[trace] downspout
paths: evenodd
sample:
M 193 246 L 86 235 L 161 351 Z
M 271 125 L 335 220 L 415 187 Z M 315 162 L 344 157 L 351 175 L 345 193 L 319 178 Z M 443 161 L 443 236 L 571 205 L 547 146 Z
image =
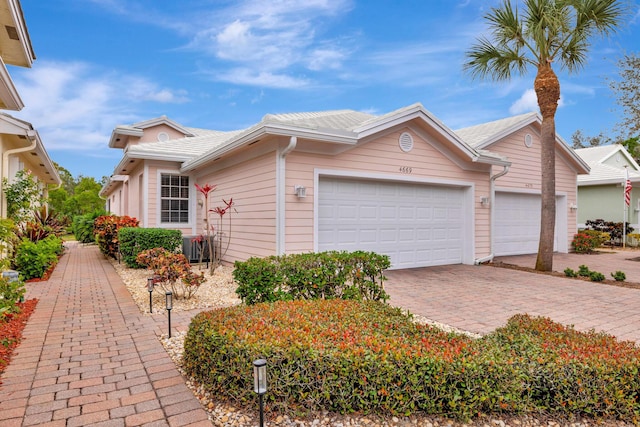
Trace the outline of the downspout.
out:
M 285 186 L 286 188 L 286 164 L 285 159 L 288 154 L 295 149 L 297 142 L 297 137 L 293 136 L 290 139 L 289 144 L 282 151 L 278 153 L 277 160 L 276 193 L 276 216 L 277 220 L 276 227 L 276 254 L 281 255 L 285 253 L 285 240 L 286 236 L 285 232 L 286 206 L 285 200 L 286 194 Z
M 509 170 L 509 166 L 504 166 L 502 171 L 490 177 L 490 223 L 489 232 L 490 254 L 484 257 L 476 259 L 474 262 L 475 266 L 483 263 L 492 261 L 494 257 L 493 247 L 493 243 L 494 213 L 495 191 L 495 181 L 499 178 L 507 174 Z
M 22 147 L 8 150 L 3 153 L 2 166 L 2 182 L 0 182 L 1 197 L 2 203 L 1 212 L 1 216 L 5 219 L 7 215 L 6 199 L 4 195 L 4 190 L 2 187 L 4 180 L 9 180 L 9 156 L 18 153 L 29 151 L 34 149 L 37 145 L 37 135 L 36 131 L 32 130 L 28 130 L 26 133 L 27 138 L 31 139 L 31 144 L 26 147 Z

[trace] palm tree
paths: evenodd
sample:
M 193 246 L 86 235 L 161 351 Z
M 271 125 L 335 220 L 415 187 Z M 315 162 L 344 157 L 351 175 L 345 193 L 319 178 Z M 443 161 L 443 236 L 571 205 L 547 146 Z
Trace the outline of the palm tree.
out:
M 555 115 L 560 95 L 560 83 L 552 67 L 555 63 L 569 72 L 576 72 L 585 65 L 592 36 L 606 36 L 614 32 L 621 23 L 627 9 L 621 0 L 523 0 L 522 14 L 511 0 L 504 0 L 499 7 L 492 9 L 484 16 L 489 25 L 490 37 L 479 37 L 477 42 L 466 54 L 465 70 L 475 78 L 489 78 L 495 81 L 509 80 L 515 74 L 524 75 L 531 66 L 537 70 L 534 85 L 542 118 L 541 131 L 541 168 L 542 178 L 541 197 L 542 201 L 540 239 L 535 269 L 541 271 L 552 271 L 555 216 L 556 207 L 555 196 Z

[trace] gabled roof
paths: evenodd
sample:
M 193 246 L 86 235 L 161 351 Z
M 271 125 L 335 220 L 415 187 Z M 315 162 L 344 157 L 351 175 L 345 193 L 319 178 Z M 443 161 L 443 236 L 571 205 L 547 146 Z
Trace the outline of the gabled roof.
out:
M 608 145 L 576 149 L 575 151 L 584 161 L 588 163 L 591 169 L 590 173 L 587 175 L 578 176 L 578 186 L 613 184 L 621 183 L 626 179 L 627 169 L 629 178 L 632 182 L 640 182 L 640 166 L 629 153 L 624 146 L 617 144 Z M 620 156 L 621 161 L 619 168 L 606 163 L 605 162 L 615 156 Z
M 456 130 L 455 133 L 466 142 L 477 150 L 486 149 L 503 138 L 523 128 L 532 124 L 540 126 L 542 122 L 542 118 L 537 112 L 532 112 L 523 114 L 489 122 Z M 589 171 L 589 166 L 560 136 L 556 134 L 556 144 L 567 156 L 573 162 L 578 174 L 587 174 Z
M 194 136 L 191 130 L 170 119 L 163 115 L 163 116 L 129 125 L 118 125 L 113 131 L 109 143 L 109 148 L 125 148 L 127 144 L 128 136 L 142 137 L 145 129 L 160 125 L 166 125 L 188 137 Z

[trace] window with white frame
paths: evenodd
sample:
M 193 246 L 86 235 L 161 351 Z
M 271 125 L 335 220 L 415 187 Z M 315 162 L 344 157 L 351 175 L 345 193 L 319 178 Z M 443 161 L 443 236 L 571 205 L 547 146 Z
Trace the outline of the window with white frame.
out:
M 185 176 L 166 174 L 161 174 L 161 223 L 189 223 L 189 177 Z

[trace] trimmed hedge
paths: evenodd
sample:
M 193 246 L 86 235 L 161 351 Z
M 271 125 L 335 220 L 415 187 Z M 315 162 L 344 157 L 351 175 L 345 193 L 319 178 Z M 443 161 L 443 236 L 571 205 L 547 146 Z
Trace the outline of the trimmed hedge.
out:
M 335 298 L 348 299 L 381 300 L 385 302 L 388 298 L 383 286 L 385 278 L 382 272 L 390 266 L 389 257 L 371 252 L 347 252 L 330 251 L 319 253 L 294 254 L 261 258 L 253 257 L 244 262 L 236 261 L 233 276 L 238 285 L 236 292 L 243 302 L 250 304 L 283 300 L 308 299 L 331 299 Z
M 579 332 L 546 319 L 520 315 L 512 317 L 506 326 L 478 340 L 416 324 L 398 309 L 375 301 L 316 300 L 312 301 L 286 301 L 228 308 L 200 313 L 193 319 L 186 337 L 183 365 L 187 373 L 211 393 L 244 404 L 254 404 L 252 361 L 261 357 L 268 361 L 269 391 L 265 396 L 268 411 L 295 415 L 316 411 L 352 412 L 409 415 L 417 412 L 466 419 L 482 414 L 507 413 L 511 414 L 540 413 L 573 416 L 611 417 L 633 422 L 640 421 L 640 384 L 639 365 L 640 349 L 630 342 L 620 342 L 605 334 Z
M 125 263 L 130 268 L 145 268 L 145 266 L 136 262 L 136 258 L 138 254 L 148 249 L 161 248 L 174 253 L 182 244 L 182 232 L 178 230 L 155 228 L 123 227 L 118 230 L 118 239 L 120 246 L 120 252 Z

